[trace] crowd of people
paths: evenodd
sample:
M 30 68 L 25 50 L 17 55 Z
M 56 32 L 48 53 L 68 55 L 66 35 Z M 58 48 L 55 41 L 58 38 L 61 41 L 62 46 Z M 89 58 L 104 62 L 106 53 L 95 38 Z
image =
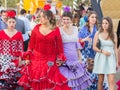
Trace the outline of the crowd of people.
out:
M 87 11 L 85 9 L 81 9 L 82 14 L 77 23 L 72 22 L 75 20 L 75 14 L 71 11 L 69 7 L 65 7 L 61 16 L 59 16 L 58 11 L 55 14 L 51 9 L 51 4 L 46 4 L 43 9 L 37 9 L 34 15 L 30 15 L 30 11 L 27 15 L 26 9 L 21 9 L 19 17 L 17 16 L 15 10 L 1 10 L 0 25 L 0 90 L 115 90 L 115 85 L 117 82 L 118 90 L 120 90 L 120 81 L 115 82 L 115 74 L 119 68 L 120 58 L 118 57 L 120 52 L 120 47 L 119 42 L 120 30 L 118 29 L 116 34 L 113 29 L 113 25 L 112 20 L 109 16 L 104 17 L 101 22 L 98 23 L 98 17 L 96 12 L 92 9 Z M 92 67 L 89 72 L 89 60 L 93 61 L 92 62 Z

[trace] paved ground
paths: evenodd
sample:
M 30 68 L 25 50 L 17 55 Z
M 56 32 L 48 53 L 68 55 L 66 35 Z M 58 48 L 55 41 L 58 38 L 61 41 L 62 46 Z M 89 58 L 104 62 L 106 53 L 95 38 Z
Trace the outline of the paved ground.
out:
M 119 69 L 116 75 L 116 83 L 119 79 L 120 81 L 120 66 Z M 115 87 L 117 88 L 117 86 Z M 117 90 L 118 89 L 116 89 L 116 90 Z

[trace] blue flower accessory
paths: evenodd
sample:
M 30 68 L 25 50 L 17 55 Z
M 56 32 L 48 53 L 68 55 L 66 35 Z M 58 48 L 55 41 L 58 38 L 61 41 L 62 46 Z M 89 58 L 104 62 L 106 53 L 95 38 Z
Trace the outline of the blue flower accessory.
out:
M 84 17 L 85 22 L 88 22 L 88 16 L 86 14 Z

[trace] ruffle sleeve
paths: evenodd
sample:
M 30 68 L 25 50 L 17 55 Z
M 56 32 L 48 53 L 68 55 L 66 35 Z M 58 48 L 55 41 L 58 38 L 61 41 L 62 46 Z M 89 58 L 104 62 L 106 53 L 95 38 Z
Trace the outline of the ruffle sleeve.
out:
M 31 58 L 33 54 L 33 52 L 29 50 L 29 51 L 24 52 L 23 54 L 23 58 L 26 60 L 31 60 Z
M 84 26 L 79 32 L 78 34 L 78 38 L 82 39 L 86 37 L 86 33 L 85 35 L 87 27 Z
M 79 37 L 78 41 L 82 47 L 83 48 L 84 48 L 85 42 L 81 42 L 82 39 L 86 37 L 86 31 L 87 27 L 86 26 L 82 27 L 83 28 L 79 31 L 78 35 L 78 39 Z
M 63 51 L 63 46 L 62 39 L 60 33 L 59 28 L 56 28 L 56 47 L 57 51 L 56 49 L 57 53 L 57 58 L 60 60 L 65 61 L 66 59 L 66 58 Z
M 23 50 L 24 47 L 22 34 L 20 31 L 19 36 L 19 41 L 17 43 L 17 48 L 18 48 L 16 52 L 15 53 L 16 57 L 17 56 L 23 57 L 23 53 L 24 49 Z
M 34 48 L 36 42 L 35 37 L 36 39 L 36 31 L 39 26 L 40 25 L 36 25 L 32 31 L 29 43 L 28 48 L 28 50 L 27 51 L 23 53 L 23 59 L 28 60 L 30 60 L 33 54 L 33 52 L 32 52 Z

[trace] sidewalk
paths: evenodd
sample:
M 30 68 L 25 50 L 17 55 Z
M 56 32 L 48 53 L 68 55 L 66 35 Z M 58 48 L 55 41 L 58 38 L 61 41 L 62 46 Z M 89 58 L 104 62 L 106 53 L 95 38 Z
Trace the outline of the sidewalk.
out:
M 117 70 L 117 73 L 115 79 L 116 83 L 119 79 L 120 81 L 120 67 L 118 72 Z M 117 90 L 117 86 L 116 84 L 116 89 L 114 90 Z

